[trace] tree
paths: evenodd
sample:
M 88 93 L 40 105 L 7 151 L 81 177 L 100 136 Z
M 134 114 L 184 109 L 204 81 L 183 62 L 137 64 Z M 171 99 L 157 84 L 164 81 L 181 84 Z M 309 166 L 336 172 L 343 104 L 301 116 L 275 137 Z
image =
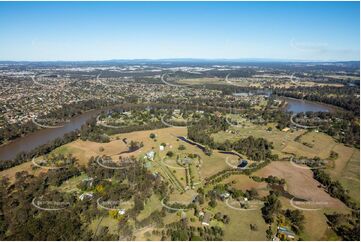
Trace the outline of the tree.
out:
M 153 139 L 157 136 L 153 133 L 152 133 L 148 136 L 152 139 Z
M 206 145 L 204 152 L 207 156 L 211 156 L 213 152 L 212 149 L 211 149 L 207 146 Z
M 212 198 L 208 204 L 210 207 L 215 208 L 217 205 L 216 199 Z
M 134 199 L 134 210 L 137 212 L 139 212 L 143 210 L 144 208 L 144 203 L 142 199 L 138 196 L 135 196 Z
M 305 217 L 304 216 L 302 212 L 303 211 L 297 210 L 293 210 L 287 209 L 285 212 L 285 216 L 290 220 L 297 233 L 298 233 L 303 230 Z
M 266 223 L 270 223 L 269 224 L 273 222 L 273 216 L 277 214 L 281 208 L 281 204 L 279 200 L 278 201 L 278 197 L 273 191 L 271 194 L 266 197 L 266 200 L 264 204 L 264 207 L 262 207 L 262 213 Z
M 270 225 L 266 231 L 266 236 L 269 240 L 272 239 L 273 233 L 271 227 Z
M 224 215 L 222 221 L 223 219 L 223 223 L 225 224 L 229 224 L 230 220 L 230 217 L 228 215 Z
M 253 231 L 258 231 L 258 228 L 256 224 L 250 224 L 250 229 Z

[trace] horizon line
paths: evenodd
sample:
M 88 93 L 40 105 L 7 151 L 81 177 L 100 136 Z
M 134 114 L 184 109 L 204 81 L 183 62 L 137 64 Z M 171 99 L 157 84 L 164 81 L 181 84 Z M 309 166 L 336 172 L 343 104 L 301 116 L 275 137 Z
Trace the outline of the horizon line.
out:
M 315 62 L 313 63 L 322 62 L 324 63 L 329 62 L 337 63 L 335 62 L 360 62 L 360 60 L 319 60 L 297 59 L 293 59 L 271 58 L 189 58 L 185 57 L 183 58 L 131 58 L 109 59 L 96 59 L 90 60 L 92 59 L 84 60 L 60 60 L 62 59 L 56 60 L 0 60 L 0 62 L 25 62 L 29 63 L 44 62 L 101 62 L 132 61 L 132 62 L 137 61 L 167 61 L 171 62 L 184 61 L 210 61 L 233 62 L 245 62 L 249 61 L 260 62 Z

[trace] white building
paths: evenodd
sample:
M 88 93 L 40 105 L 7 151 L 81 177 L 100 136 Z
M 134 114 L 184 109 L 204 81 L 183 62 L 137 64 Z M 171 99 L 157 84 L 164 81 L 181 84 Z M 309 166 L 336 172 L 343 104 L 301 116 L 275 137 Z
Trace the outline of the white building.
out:
M 126 211 L 125 209 L 118 209 L 118 215 L 124 215 Z
M 88 199 L 92 199 L 93 197 L 93 193 L 91 192 L 89 193 L 84 193 L 79 196 L 79 199 L 82 201 L 87 198 Z
M 155 156 L 155 152 L 152 150 L 148 152 L 147 151 L 145 158 L 149 159 L 149 160 L 153 161 Z

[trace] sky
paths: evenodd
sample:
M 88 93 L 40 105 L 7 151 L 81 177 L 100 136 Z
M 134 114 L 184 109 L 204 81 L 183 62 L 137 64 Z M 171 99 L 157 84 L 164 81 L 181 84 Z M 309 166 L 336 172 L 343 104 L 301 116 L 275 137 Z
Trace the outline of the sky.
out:
M 70 60 L 151 59 L 176 58 L 239 59 L 251 58 L 289 60 L 337 61 L 360 59 L 360 2 L 0 2 L 0 60 L 29 61 Z

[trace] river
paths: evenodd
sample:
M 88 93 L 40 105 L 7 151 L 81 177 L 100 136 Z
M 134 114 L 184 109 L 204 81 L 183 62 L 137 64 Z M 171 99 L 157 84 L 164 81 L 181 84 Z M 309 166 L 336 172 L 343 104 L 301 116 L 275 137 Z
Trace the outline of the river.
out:
M 14 159 L 18 153 L 23 152 L 28 152 L 32 150 L 41 145 L 43 145 L 57 138 L 61 138 L 65 134 L 80 128 L 84 124 L 92 117 L 97 116 L 101 110 L 92 110 L 79 115 L 72 118 L 61 127 L 57 128 L 45 128 L 26 135 L 26 136 L 18 138 L 14 140 L 7 144 L 0 146 L 0 160 L 7 160 Z
M 298 113 L 311 111 L 309 112 L 332 112 L 336 109 L 331 106 L 326 104 L 315 102 L 299 99 L 292 98 L 286 97 L 282 97 L 287 103 L 285 110 L 289 112 Z

